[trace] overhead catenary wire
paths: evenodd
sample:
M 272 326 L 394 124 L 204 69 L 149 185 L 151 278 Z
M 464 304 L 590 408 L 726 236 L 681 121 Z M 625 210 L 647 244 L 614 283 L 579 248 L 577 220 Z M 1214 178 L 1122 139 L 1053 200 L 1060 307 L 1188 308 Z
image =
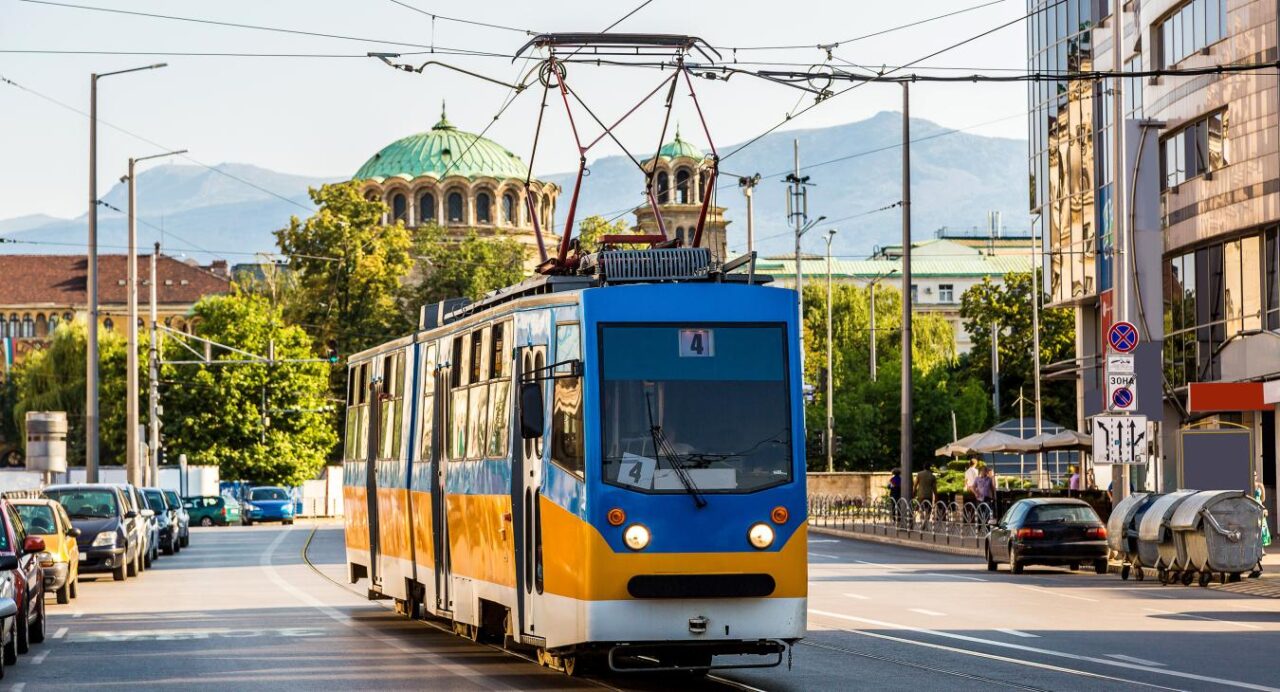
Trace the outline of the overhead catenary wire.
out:
M 497 29 L 531 35 L 539 33 L 535 30 L 493 23 L 450 16 L 429 11 L 400 0 L 387 0 L 391 3 L 430 17 L 434 20 L 440 20 L 474 26 Z

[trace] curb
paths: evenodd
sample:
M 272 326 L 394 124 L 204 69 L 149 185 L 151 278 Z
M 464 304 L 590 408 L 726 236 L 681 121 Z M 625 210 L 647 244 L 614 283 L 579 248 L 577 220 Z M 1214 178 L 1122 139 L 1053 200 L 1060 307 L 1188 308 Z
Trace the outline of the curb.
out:
M 984 548 L 976 547 L 972 548 L 966 547 L 941 545 L 839 529 L 810 526 L 808 529 L 809 533 L 826 535 L 882 544 L 959 556 L 978 558 L 984 557 Z

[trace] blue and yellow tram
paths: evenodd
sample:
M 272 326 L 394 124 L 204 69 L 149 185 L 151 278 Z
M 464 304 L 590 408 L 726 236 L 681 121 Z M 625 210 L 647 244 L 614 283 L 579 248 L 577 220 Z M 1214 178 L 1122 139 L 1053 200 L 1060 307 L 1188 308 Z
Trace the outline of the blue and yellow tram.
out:
M 613 668 L 706 668 L 721 654 L 757 654 L 774 663 L 805 632 L 807 583 L 803 414 L 795 293 L 755 283 L 747 274 L 717 272 L 704 248 L 601 252 L 575 276 L 541 276 L 449 312 L 444 305 L 426 306 L 418 332 L 350 358 L 344 479 L 347 561 L 352 584 L 367 578 L 371 597 L 394 598 L 404 611 L 448 619 L 457 633 L 536 648 L 543 663 L 571 672 L 585 659 L 605 661 Z

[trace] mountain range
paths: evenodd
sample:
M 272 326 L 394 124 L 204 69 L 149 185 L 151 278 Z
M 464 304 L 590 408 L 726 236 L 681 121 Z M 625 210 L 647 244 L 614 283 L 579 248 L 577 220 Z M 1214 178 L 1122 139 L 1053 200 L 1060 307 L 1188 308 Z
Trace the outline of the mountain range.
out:
M 900 210 L 891 207 L 901 199 L 901 113 L 883 112 L 868 119 L 836 126 L 772 133 L 737 153 L 738 145 L 718 145 L 722 161 L 716 203 L 728 209 L 730 249 L 745 249 L 745 201 L 738 184 L 738 176 L 762 175 L 755 192 L 755 245 L 762 254 L 789 254 L 793 242 L 786 217 L 784 176 L 792 170 L 793 140 L 798 140 L 803 174 L 810 177 L 809 217 L 828 217 L 817 229 L 839 228 L 833 247 L 837 255 L 866 256 L 876 247 L 901 241 Z M 247 164 L 225 163 L 210 168 L 174 164 L 149 168 L 138 175 L 139 243 L 144 250 L 159 240 L 170 254 L 185 254 L 203 262 L 219 257 L 235 262 L 252 262 L 254 253 L 274 250 L 273 231 L 287 225 L 290 215 L 307 216 L 313 208 L 306 189 L 344 178 L 284 174 Z M 1000 211 L 1009 229 L 1025 229 L 1027 190 L 1026 145 L 1024 140 L 982 136 L 949 129 L 926 120 L 911 119 L 913 238 L 925 239 L 942 227 L 961 232 L 986 227 L 988 211 Z M 590 162 L 578 209 L 578 219 L 594 214 L 634 221 L 629 210 L 642 202 L 643 176 L 626 156 L 606 156 Z M 62 219 L 36 214 L 0 221 L 0 251 L 23 254 L 84 252 L 87 218 Z M 99 217 L 100 250 L 105 253 L 123 252 L 126 240 L 126 217 L 127 187 L 119 182 L 103 197 Z M 562 224 L 575 175 L 564 173 L 541 176 L 565 187 L 557 212 Z M 805 242 L 807 251 L 818 252 L 824 248 L 816 233 Z

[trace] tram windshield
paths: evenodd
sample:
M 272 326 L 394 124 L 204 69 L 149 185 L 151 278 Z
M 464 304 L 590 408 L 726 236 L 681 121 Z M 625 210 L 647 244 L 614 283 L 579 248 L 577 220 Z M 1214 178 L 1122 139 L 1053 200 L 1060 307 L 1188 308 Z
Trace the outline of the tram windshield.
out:
M 715 325 L 605 325 L 601 331 L 603 460 L 605 482 L 648 493 L 722 493 L 747 492 L 787 482 L 792 478 L 792 442 L 784 325 Z

